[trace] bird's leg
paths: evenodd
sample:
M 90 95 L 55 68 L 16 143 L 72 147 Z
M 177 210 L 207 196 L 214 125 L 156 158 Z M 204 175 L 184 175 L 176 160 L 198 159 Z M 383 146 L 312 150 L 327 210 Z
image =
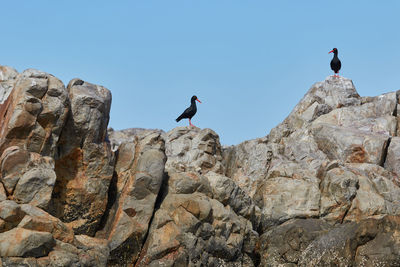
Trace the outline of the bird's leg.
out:
M 190 126 L 195 127 L 197 127 L 191 123 L 191 119 L 189 119 L 189 122 Z

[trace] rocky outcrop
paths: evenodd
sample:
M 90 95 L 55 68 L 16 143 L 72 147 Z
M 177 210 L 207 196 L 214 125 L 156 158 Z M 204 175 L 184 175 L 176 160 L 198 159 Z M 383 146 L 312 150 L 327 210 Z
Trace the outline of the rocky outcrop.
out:
M 58 154 L 55 164 L 57 179 L 53 194 L 54 194 L 51 213 L 69 224 L 77 234 L 87 234 L 93 236 L 98 228 L 101 219 L 105 211 L 107 203 L 108 190 L 114 171 L 114 157 L 109 143 L 105 141 L 111 103 L 111 93 L 104 87 L 88 83 L 78 79 L 74 79 L 69 83 L 68 88 L 70 103 L 70 112 L 58 143 Z
M 398 241 L 397 234 L 400 225 L 399 217 L 387 216 L 381 219 L 369 219 L 359 222 L 355 222 L 333 226 L 320 219 L 294 219 L 287 222 L 264 233 L 260 238 L 261 266 L 277 266 L 281 265 L 292 266 L 397 266 L 400 262 Z
M 135 128 L 119 131 L 107 129 L 112 94 L 106 88 L 77 79 L 70 81 L 67 87 L 52 75 L 32 69 L 20 73 L 9 67 L 0 67 L 0 263 L 5 266 L 396 266 L 400 264 L 400 248 L 398 234 L 400 230 L 400 188 L 398 93 L 389 93 L 374 97 L 360 97 L 351 80 L 340 77 L 328 77 L 325 81 L 314 84 L 285 120 L 264 137 L 246 141 L 236 146 L 222 147 L 217 134 L 210 129 L 179 127 L 167 132 Z
M 94 235 L 105 211 L 107 203 L 107 194 L 114 167 L 114 156 L 110 149 L 110 145 L 105 141 L 111 98 L 110 92 L 105 88 L 74 80 L 67 89 L 60 80 L 49 74 L 40 71 L 29 69 L 19 74 L 8 66 L 0 68 L 2 103 L 0 107 L 1 118 L 0 139 L 0 168 L 1 172 L 0 201 L 0 229 L 2 241 L 1 254 L 3 266 L 18 266 L 26 264 L 33 266 L 105 266 L 109 255 L 108 241 L 75 234 L 83 234 Z M 84 87 L 76 90 L 77 85 Z
M 118 158 L 116 162 L 114 181 L 109 204 L 110 208 L 104 218 L 105 224 L 104 228 L 96 234 L 98 236 L 108 240 L 111 252 L 108 261 L 108 266 L 120 266 L 124 264 L 134 264 L 137 260 L 149 228 L 149 223 L 153 214 L 157 196 L 161 186 L 164 174 L 164 167 L 166 159 L 165 152 L 165 143 L 159 132 L 155 131 L 145 131 L 140 135 L 136 136 L 132 142 L 124 142 L 119 147 L 118 154 Z

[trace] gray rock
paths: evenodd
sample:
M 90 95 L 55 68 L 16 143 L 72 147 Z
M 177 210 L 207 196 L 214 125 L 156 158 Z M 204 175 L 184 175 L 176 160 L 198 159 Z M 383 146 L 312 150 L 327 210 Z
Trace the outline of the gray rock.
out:
M 25 212 L 21 210 L 20 206 L 16 203 L 13 201 L 9 200 L 5 200 L 1 202 L 0 203 L 0 218 L 2 221 L 1 227 L 0 228 L 0 232 L 4 232 L 9 230 L 13 228 L 18 225 L 25 215 Z
M 400 137 L 396 136 L 395 136 L 393 137 L 392 137 L 387 151 L 387 155 L 386 160 L 384 164 L 384 167 L 395 174 L 395 175 L 400 176 L 400 163 L 399 165 L 400 159 Z
M 56 175 L 54 171 L 54 160 L 50 157 L 44 157 L 39 154 L 33 152 L 29 152 L 16 146 L 13 146 L 6 149 L 0 159 L 1 165 L 1 171 L 3 175 L 2 179 L 1 179 L 7 191 L 12 198 L 19 203 L 27 204 L 28 203 L 42 208 L 46 210 L 51 198 L 56 179 Z
M 21 228 L 15 228 L 11 230 L 6 232 L 0 233 L 0 256 L 5 257 L 39 257 L 47 255 L 54 245 L 55 245 L 55 241 L 50 233 L 29 230 Z
M 370 267 L 377 266 L 400 266 L 400 244 L 399 239 L 395 231 L 389 233 L 378 233 L 376 237 L 371 241 L 359 247 L 358 248 L 356 253 L 355 262 L 357 266 L 366 266 Z
M 225 205 L 229 205 L 235 212 L 237 214 L 249 220 L 252 224 L 254 229 L 258 229 L 261 219 L 261 212 L 259 207 L 255 205 L 252 199 L 231 179 L 227 177 L 213 172 L 206 173 L 206 176 L 210 183 L 212 190 L 213 194 L 213 198 Z
M 14 86 L 15 80 L 18 74 L 18 73 L 14 68 L 6 66 L 0 66 L 0 104 L 3 104 L 10 94 Z
M 301 257 L 301 253 L 306 249 L 313 240 L 322 235 L 332 228 L 332 226 L 322 220 L 314 219 L 293 219 L 282 224 L 264 233 L 260 238 L 259 244 L 260 244 L 259 250 L 261 261 L 260 266 L 290 266 L 291 263 L 296 267 Z
M 0 153 L 10 146 L 16 145 L 29 151 L 38 153 L 47 156 L 55 156 L 57 143 L 63 126 L 64 126 L 68 110 L 68 95 L 63 83 L 52 75 L 39 71 L 30 69 L 23 72 L 16 77 L 10 96 L 1 108 L 2 116 L 1 123 L 4 130 L 1 132 Z M 54 91 L 60 92 L 57 95 L 53 94 Z
M 272 142 L 279 143 L 282 138 L 288 136 L 297 129 L 303 127 L 303 125 L 334 109 L 349 106 L 357 106 L 361 104 L 361 98 L 358 94 L 351 80 L 341 77 L 337 78 L 330 76 L 323 82 L 315 83 L 295 107 L 286 119 L 279 125 L 271 130 L 269 137 Z
M 105 140 L 111 102 L 111 92 L 104 87 L 85 82 L 78 79 L 72 79 L 68 86 L 70 105 L 70 112 L 60 137 L 55 165 L 55 170 L 57 177 L 50 210 L 51 214 L 61 219 L 74 229 L 76 234 L 83 234 L 94 235 L 99 225 L 107 206 L 108 190 L 114 171 L 114 155 L 111 150 L 110 144 Z
M 117 130 L 117 131 L 112 128 L 108 128 L 107 132 L 109 141 L 110 141 L 113 150 L 116 151 L 121 144 L 124 143 L 130 143 L 134 142 L 135 138 L 135 136 L 137 136 L 146 132 L 157 132 L 161 134 L 165 133 L 164 132 L 163 130 L 157 129 L 132 128 L 120 130 Z
M 108 239 L 110 242 L 109 246 L 111 251 L 108 261 L 109 265 L 133 264 L 138 258 L 146 234 L 148 230 L 150 220 L 154 212 L 155 202 L 161 186 L 164 175 L 164 167 L 166 159 L 165 152 L 165 142 L 161 135 L 158 131 L 147 131 L 135 137 L 135 142 L 123 143 L 119 146 L 115 172 L 114 195 L 114 202 L 109 211 L 105 225 L 101 232 L 97 232 L 97 236 Z
M 105 141 L 107 131 L 107 127 L 109 119 L 109 113 L 111 105 L 111 92 L 103 86 L 92 84 L 78 79 L 74 79 L 69 82 L 67 89 L 69 94 L 70 104 L 70 117 L 67 121 L 61 137 L 60 156 L 67 155 L 76 147 L 84 147 L 88 144 L 94 143 L 99 144 Z
M 338 160 L 342 162 L 359 163 L 371 163 L 379 165 L 382 165 L 384 160 L 384 152 L 388 143 L 389 137 L 387 135 L 370 133 L 347 127 L 343 127 L 333 126 L 329 124 L 318 124 L 313 127 L 312 131 L 316 142 L 320 150 L 326 154 L 330 160 Z
M 210 129 L 202 129 L 190 127 L 177 127 L 166 134 L 166 156 L 167 154 L 166 170 L 173 169 L 180 171 L 197 171 L 206 172 L 211 170 L 218 173 L 224 173 L 223 165 L 221 164 L 222 158 L 222 151 L 218 135 Z

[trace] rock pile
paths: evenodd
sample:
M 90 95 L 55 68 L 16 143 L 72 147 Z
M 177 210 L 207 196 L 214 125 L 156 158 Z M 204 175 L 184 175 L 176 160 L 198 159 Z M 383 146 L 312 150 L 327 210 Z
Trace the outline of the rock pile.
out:
M 374 97 L 360 97 L 349 79 L 330 77 L 312 87 L 284 121 L 264 137 L 244 142 L 236 146 L 222 147 L 217 134 L 210 129 L 179 127 L 166 133 L 159 130 L 131 129 L 121 131 L 107 130 L 111 100 L 110 90 L 75 78 L 65 87 L 59 79 L 47 73 L 30 69 L 20 73 L 9 67 L 0 66 L 0 257 L 3 266 L 394 266 L 400 265 L 400 180 L 399 98 L 396 92 Z

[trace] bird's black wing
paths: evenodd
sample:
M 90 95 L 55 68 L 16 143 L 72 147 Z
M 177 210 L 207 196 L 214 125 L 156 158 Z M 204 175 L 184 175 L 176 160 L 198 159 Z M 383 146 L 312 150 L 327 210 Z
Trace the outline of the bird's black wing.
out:
M 191 111 L 191 107 L 190 107 L 186 109 L 185 110 L 176 120 L 178 122 L 182 119 L 187 118 Z

